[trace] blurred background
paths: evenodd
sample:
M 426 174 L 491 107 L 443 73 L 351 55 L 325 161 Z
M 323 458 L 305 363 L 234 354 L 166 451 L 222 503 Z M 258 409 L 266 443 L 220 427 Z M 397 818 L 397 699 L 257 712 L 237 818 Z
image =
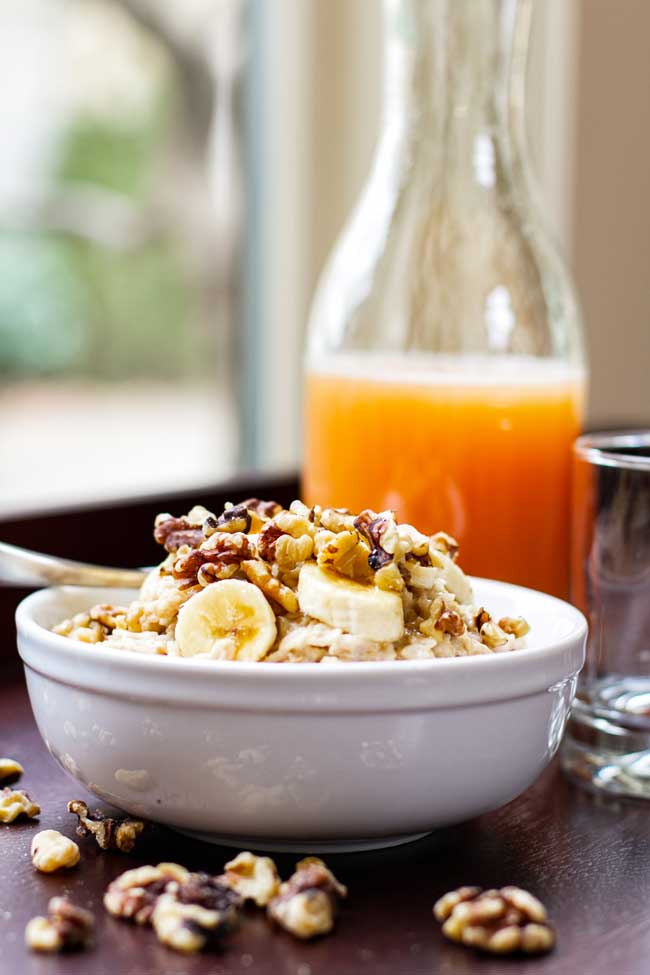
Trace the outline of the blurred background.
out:
M 204 485 L 244 468 L 287 469 L 297 465 L 300 451 L 300 362 L 308 306 L 320 268 L 367 175 L 378 130 L 381 60 L 380 0 L 118 0 L 3 0 L 0 12 L 0 514 Z M 572 267 L 582 301 L 592 369 L 588 427 L 650 424 L 650 118 L 649 2 L 638 0 L 537 0 L 529 78 L 529 137 L 549 223 Z

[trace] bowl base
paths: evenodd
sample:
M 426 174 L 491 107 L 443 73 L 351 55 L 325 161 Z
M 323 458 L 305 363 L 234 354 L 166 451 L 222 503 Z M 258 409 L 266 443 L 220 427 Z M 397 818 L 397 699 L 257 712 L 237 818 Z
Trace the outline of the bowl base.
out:
M 181 829 L 170 827 L 176 832 L 209 843 L 233 848 L 284 853 L 337 853 L 369 851 L 398 846 L 416 841 L 428 835 L 428 832 L 351 840 L 308 839 L 292 841 L 268 840 L 259 837 L 222 835 L 206 832 Z

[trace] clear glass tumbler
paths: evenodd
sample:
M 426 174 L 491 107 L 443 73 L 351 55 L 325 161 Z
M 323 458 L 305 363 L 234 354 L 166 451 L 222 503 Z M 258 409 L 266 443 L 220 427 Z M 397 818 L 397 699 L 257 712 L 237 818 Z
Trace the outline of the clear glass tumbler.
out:
M 565 771 L 591 789 L 624 795 L 650 798 L 650 431 L 586 435 L 577 440 L 574 448 L 571 589 L 572 600 L 586 615 L 590 626 L 585 667 L 563 745 L 562 760 Z

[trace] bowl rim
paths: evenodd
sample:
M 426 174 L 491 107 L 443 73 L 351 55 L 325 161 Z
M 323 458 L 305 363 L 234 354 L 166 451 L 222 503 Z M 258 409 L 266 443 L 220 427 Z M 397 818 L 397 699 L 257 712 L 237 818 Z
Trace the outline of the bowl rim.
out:
M 578 642 L 586 638 L 588 625 L 584 615 L 573 605 L 550 594 L 509 583 L 480 577 L 469 577 L 471 582 L 483 583 L 547 600 L 550 610 L 559 608 L 572 624 L 568 632 L 542 646 L 491 654 L 481 654 L 463 657 L 382 661 L 345 661 L 340 664 L 324 665 L 314 662 L 284 662 L 280 664 L 261 661 L 227 661 L 178 657 L 106 648 L 98 644 L 89 645 L 52 632 L 34 618 L 39 609 L 56 594 L 87 589 L 88 593 L 106 591 L 100 587 L 49 587 L 30 594 L 19 603 L 15 616 L 18 635 L 47 643 L 60 660 L 73 661 L 81 657 L 85 663 L 91 661 L 106 665 L 118 665 L 126 671 L 141 672 L 147 667 L 154 674 L 167 673 L 177 678 L 181 675 L 223 680 L 225 676 L 250 677 L 260 681 L 279 681 L 283 679 L 321 680 L 325 672 L 330 679 L 346 682 L 346 677 L 362 675 L 369 680 L 384 678 L 388 675 L 427 674 L 433 671 L 448 674 L 465 670 L 477 677 L 486 670 L 496 673 L 501 668 L 524 668 L 542 663 L 554 654 L 562 655 Z M 19 654 L 24 658 L 19 644 Z

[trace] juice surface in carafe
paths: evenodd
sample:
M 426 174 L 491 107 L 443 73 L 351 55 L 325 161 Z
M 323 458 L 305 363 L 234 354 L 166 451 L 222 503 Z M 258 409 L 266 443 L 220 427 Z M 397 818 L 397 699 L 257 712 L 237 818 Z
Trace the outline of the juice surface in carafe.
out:
M 584 394 L 583 372 L 557 361 L 524 356 L 454 357 L 397 354 L 391 357 L 349 352 L 309 366 L 306 378 L 306 419 L 303 494 L 307 502 L 358 509 L 395 509 L 399 518 L 428 533 L 444 529 L 461 543 L 460 562 L 466 572 L 530 586 L 565 598 L 567 594 L 571 444 L 579 432 Z

